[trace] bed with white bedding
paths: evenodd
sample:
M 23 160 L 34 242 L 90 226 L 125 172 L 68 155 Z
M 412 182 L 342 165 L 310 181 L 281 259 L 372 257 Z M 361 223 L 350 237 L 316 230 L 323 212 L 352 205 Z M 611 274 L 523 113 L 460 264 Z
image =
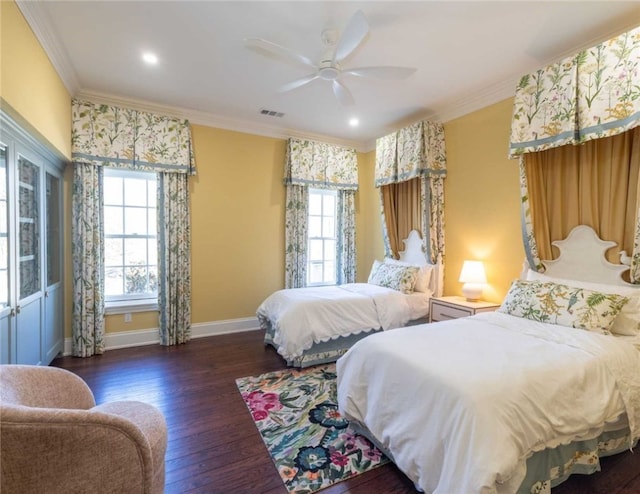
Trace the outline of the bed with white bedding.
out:
M 405 242 L 405 249 L 398 260 L 375 261 L 368 283 L 354 283 L 335 286 L 324 286 L 279 290 L 270 295 L 256 310 L 261 327 L 265 332 L 265 343 L 274 346 L 279 354 L 285 359 L 288 365 L 302 367 L 333 361 L 342 355 L 357 341 L 372 333 L 424 322 L 428 317 L 429 302 L 438 282 L 438 272 L 435 266 L 428 264 L 422 249 L 422 241 L 418 233 L 413 230 Z
M 630 449 L 640 436 L 640 288 L 623 285 L 619 275 L 626 267 L 608 264 L 602 259 L 603 249 L 612 245 L 580 227 L 577 233 L 556 244 L 563 248 L 559 259 L 548 264 L 547 275 L 530 274 L 531 280 L 514 282 L 499 312 L 402 329 L 373 336 L 358 343 L 337 362 L 339 408 L 355 426 L 379 445 L 421 490 L 431 493 L 545 493 L 573 473 L 592 473 L 600 469 L 598 458 Z M 572 250 L 580 255 L 580 260 L 573 259 Z

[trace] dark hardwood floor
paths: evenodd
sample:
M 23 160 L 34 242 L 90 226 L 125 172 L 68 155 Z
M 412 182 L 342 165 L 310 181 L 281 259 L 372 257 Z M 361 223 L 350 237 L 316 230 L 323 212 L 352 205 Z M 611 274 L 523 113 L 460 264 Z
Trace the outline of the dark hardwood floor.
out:
M 261 330 L 242 333 L 196 339 L 187 344 L 174 347 L 148 346 L 108 351 L 103 355 L 85 359 L 66 357 L 55 359 L 52 365 L 68 369 L 82 377 L 92 389 L 98 403 L 119 400 L 137 400 L 155 405 L 164 413 L 169 430 L 166 460 L 166 493 L 283 494 L 287 493 L 235 384 L 235 378 L 263 373 L 284 368 L 284 363 L 271 347 L 263 347 Z M 603 472 L 588 476 L 575 475 L 554 490 L 552 494 L 640 494 L 640 453 L 627 452 L 601 461 Z M 416 493 L 413 485 L 394 465 L 389 464 L 323 490 L 324 494 L 352 493 L 357 494 Z

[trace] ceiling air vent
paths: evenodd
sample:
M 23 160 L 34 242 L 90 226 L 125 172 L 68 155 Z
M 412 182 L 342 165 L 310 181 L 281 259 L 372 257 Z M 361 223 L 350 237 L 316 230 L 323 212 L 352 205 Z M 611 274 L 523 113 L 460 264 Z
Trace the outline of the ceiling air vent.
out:
M 260 114 L 267 116 L 281 118 L 284 116 L 284 113 L 266 109 L 264 109 L 264 108 L 260 110 Z

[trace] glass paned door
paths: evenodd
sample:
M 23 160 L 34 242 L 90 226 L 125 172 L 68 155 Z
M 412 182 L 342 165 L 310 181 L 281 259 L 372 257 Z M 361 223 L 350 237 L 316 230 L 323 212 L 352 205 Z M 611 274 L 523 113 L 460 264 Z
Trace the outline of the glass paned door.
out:
M 60 211 L 60 179 L 56 176 L 49 173 L 46 173 L 46 231 L 47 283 L 48 287 L 60 281 L 61 238 Z
M 7 159 L 7 149 L 0 144 L 0 309 L 7 307 L 9 304 L 9 248 L 8 244 L 9 240 L 8 203 Z
M 40 204 L 39 167 L 20 155 L 18 162 L 18 245 L 19 255 L 18 259 L 19 265 L 19 299 L 21 300 L 41 290 L 40 281 L 40 253 L 39 246 Z

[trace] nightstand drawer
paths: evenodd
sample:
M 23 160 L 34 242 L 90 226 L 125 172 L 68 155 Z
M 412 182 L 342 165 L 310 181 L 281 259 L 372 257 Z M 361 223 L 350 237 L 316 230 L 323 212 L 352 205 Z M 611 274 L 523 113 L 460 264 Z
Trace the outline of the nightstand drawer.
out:
M 437 303 L 432 303 L 432 309 L 431 320 L 435 322 L 458 318 L 465 317 L 472 315 L 472 311 L 459 308 L 455 308 L 447 306 L 442 305 Z

